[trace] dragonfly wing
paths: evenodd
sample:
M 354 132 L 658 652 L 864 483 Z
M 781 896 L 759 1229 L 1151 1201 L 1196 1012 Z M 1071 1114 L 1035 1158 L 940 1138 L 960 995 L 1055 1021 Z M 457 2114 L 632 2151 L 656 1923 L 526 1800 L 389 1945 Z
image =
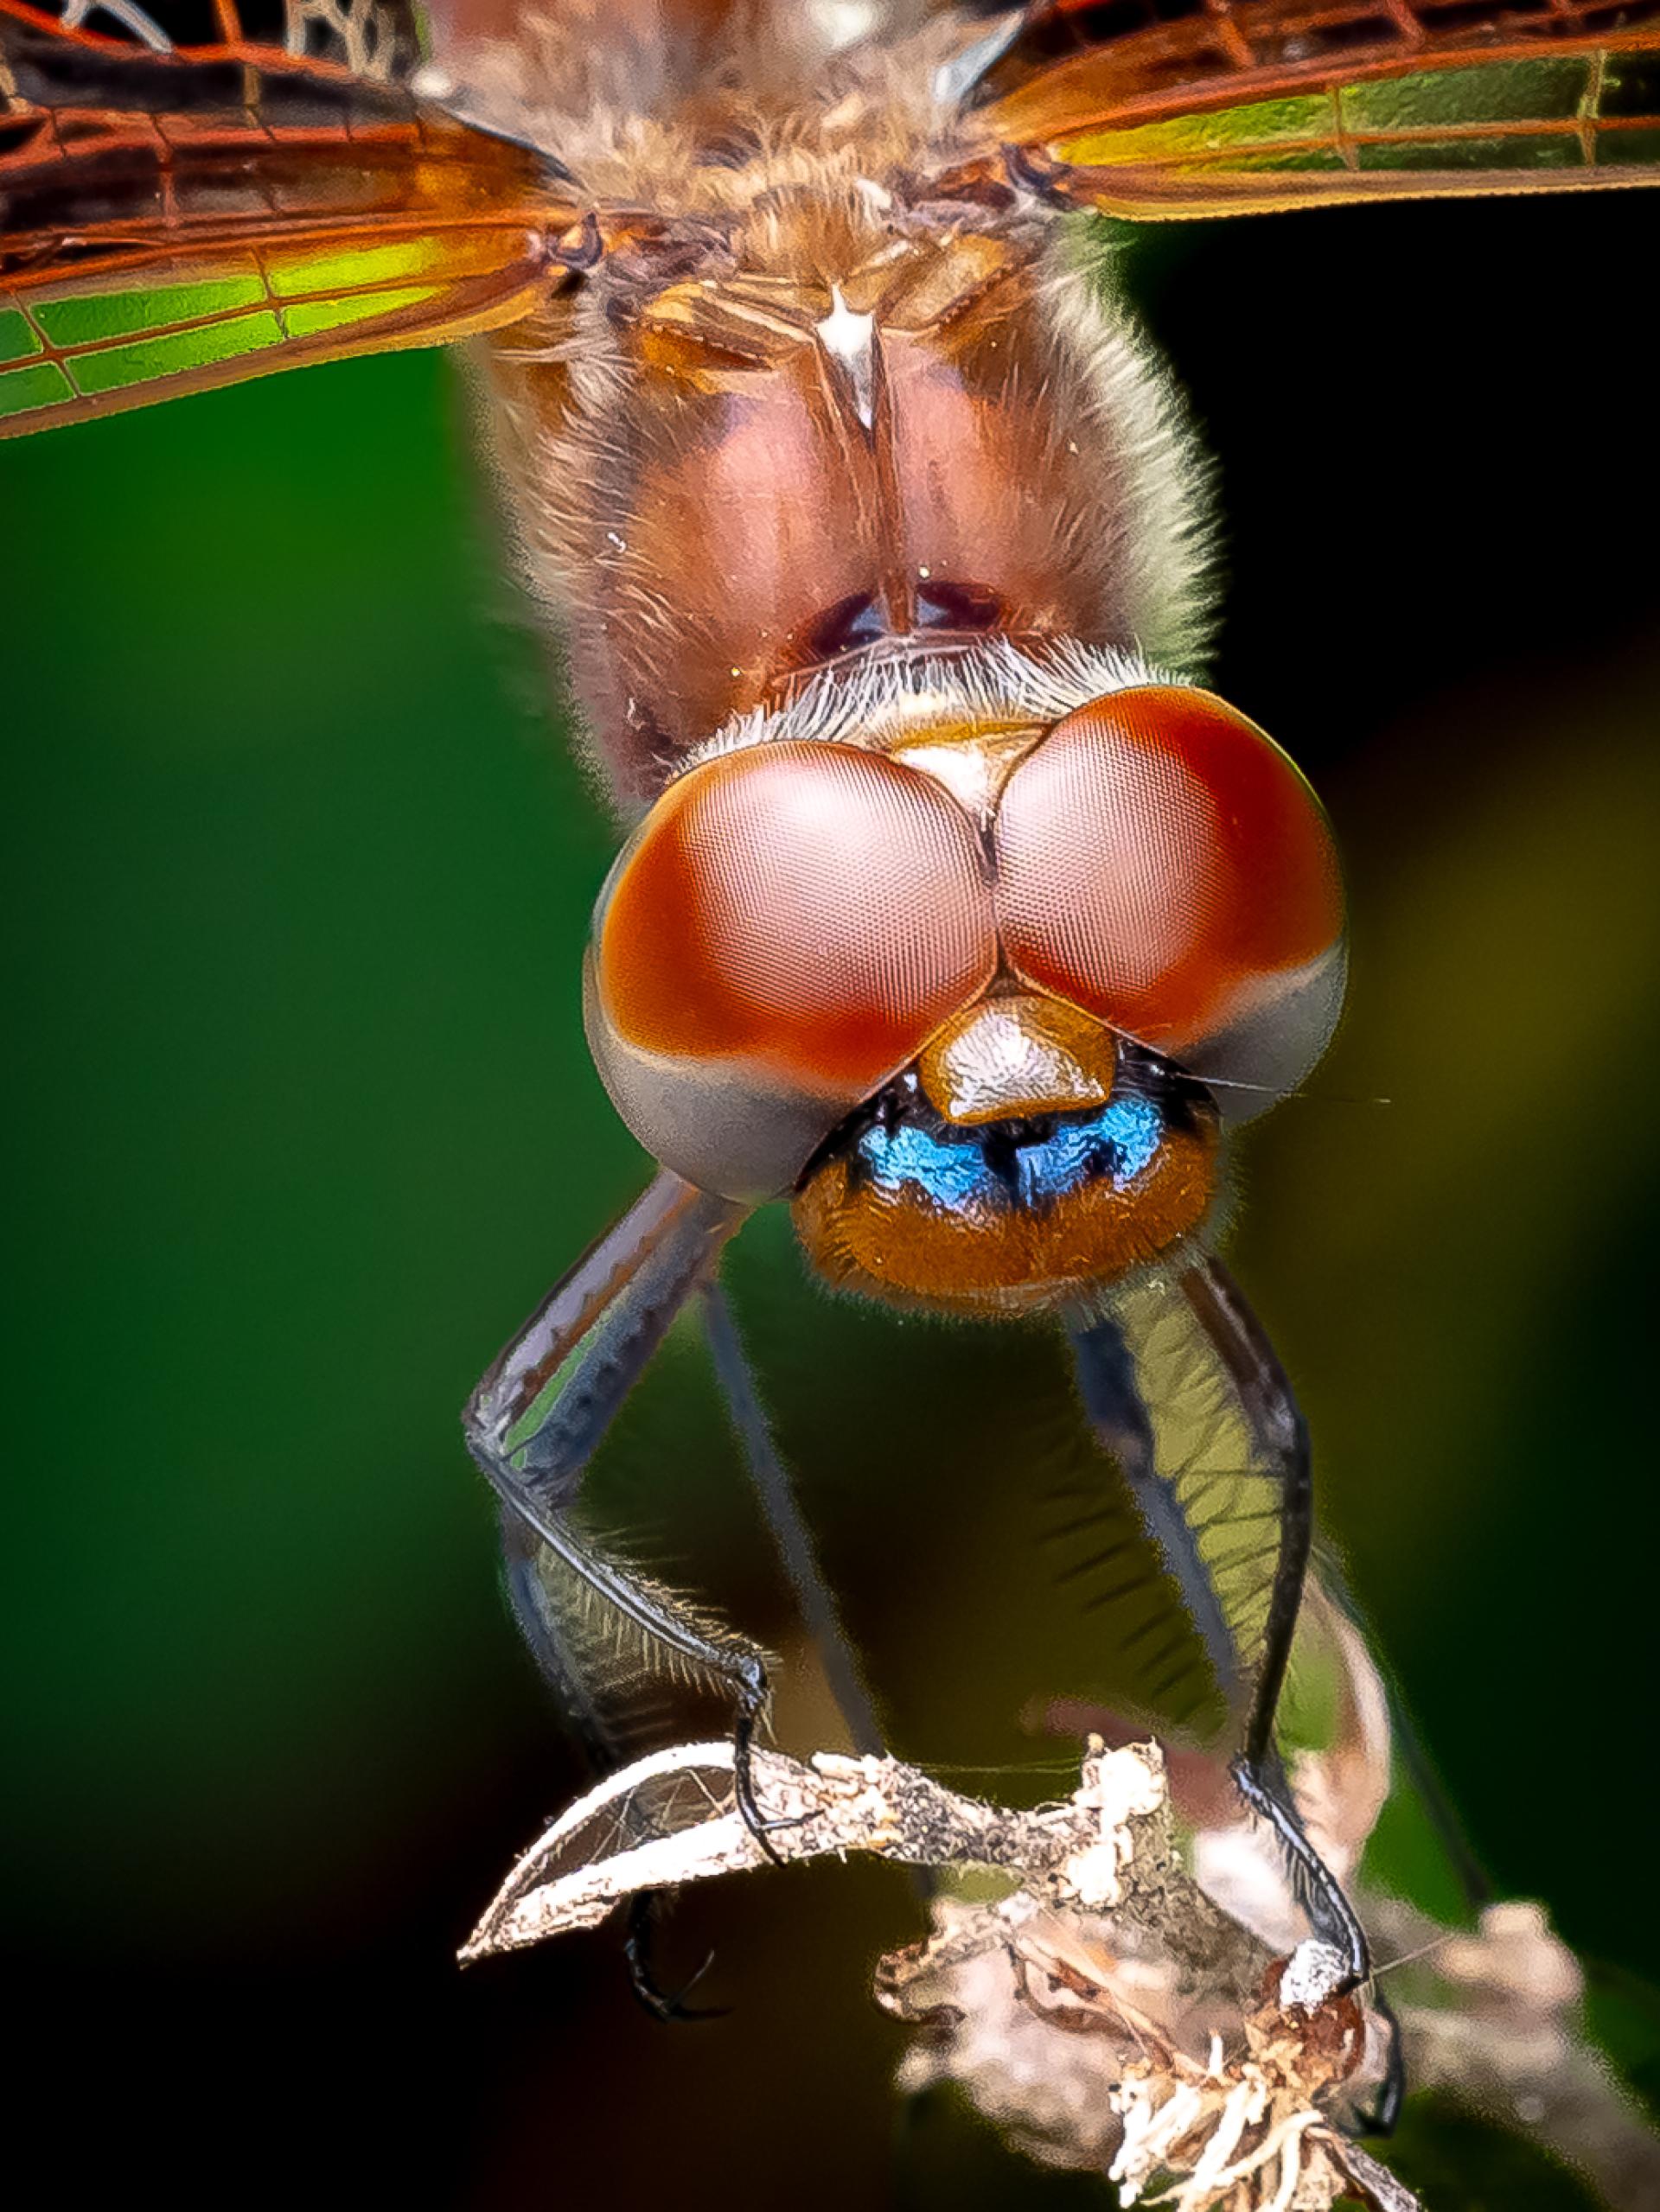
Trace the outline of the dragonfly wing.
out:
M 445 341 L 522 317 L 561 279 L 552 242 L 577 214 L 552 166 L 527 149 L 486 136 L 418 101 L 404 81 L 418 54 L 407 14 L 398 5 L 275 7 L 268 40 L 250 32 L 235 0 L 188 0 L 152 11 L 132 0 L 97 0 L 95 32 L 91 0 L 69 0 L 61 18 L 18 0 L 0 0 L 0 434 L 50 426 L 315 360 Z
M 1064 0 L 1033 12 L 1000 52 L 988 42 L 985 68 L 964 99 L 961 130 L 986 147 L 1016 148 L 1053 195 L 1133 219 L 1156 220 L 1267 211 L 1371 199 L 1506 193 L 1652 182 L 1660 178 L 1660 0 L 1497 0 L 1472 7 L 1468 0 Z

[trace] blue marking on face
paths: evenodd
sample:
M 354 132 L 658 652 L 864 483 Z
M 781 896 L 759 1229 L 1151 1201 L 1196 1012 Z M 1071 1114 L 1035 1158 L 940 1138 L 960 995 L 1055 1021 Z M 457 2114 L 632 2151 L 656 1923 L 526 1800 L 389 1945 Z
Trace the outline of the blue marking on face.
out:
M 947 1138 L 907 1122 L 891 1131 L 874 1123 L 861 1132 L 852 1150 L 859 1169 L 879 1188 L 894 1192 L 907 1185 L 945 1210 L 960 1211 L 987 1202 L 1036 1209 L 1065 1198 L 1089 1182 L 1108 1180 L 1120 1189 L 1139 1176 L 1157 1156 L 1166 1126 L 1159 1106 L 1146 1097 L 1132 1093 L 1111 1100 L 1090 1115 L 1056 1119 L 1047 1137 L 1006 1149 L 1004 1157 L 1012 1165 L 1011 1174 L 994 1172 L 985 1154 L 985 1130 L 964 1129 Z

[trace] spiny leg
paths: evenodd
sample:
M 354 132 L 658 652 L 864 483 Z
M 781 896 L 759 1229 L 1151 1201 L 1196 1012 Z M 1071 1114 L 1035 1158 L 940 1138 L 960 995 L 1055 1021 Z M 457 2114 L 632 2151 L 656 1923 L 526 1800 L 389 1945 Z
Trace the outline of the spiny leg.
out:
M 1468 1912 L 1477 1915 L 1495 1898 L 1492 1884 L 1479 1863 L 1412 1716 L 1382 1664 L 1369 1622 L 1357 1606 L 1336 1562 L 1324 1555 L 1317 1560 L 1315 1571 L 1323 1596 L 1362 1637 L 1381 1676 L 1392 1761 L 1402 1771 L 1446 1856 Z M 1388 2024 L 1392 2038 L 1388 2070 L 1374 2109 L 1364 2116 L 1366 2125 L 1380 2135 L 1393 2132 L 1407 2089 L 1401 2035 L 1395 2010 L 1380 1984 L 1374 1980 L 1371 1995 L 1373 2007 Z
M 1197 1632 L 1216 1683 L 1231 1707 L 1242 1699 L 1244 1677 L 1235 1635 L 1181 1501 L 1159 1469 L 1152 1426 L 1137 1377 L 1135 1359 L 1117 1321 L 1100 1314 L 1069 1331 L 1078 1386 L 1092 1429 L 1120 1470 L 1139 1517 L 1179 1592 L 1184 1610 Z
M 1259 1448 L 1281 1471 L 1285 1507 L 1261 1665 L 1248 1721 L 1244 1745 L 1231 1770 L 1245 1802 L 1268 1822 L 1285 1849 L 1312 1929 L 1344 1959 L 1343 1989 L 1356 1988 L 1372 1972 L 1369 1941 L 1340 1884 L 1315 1851 L 1302 1826 L 1274 1737 L 1275 1715 L 1289 1660 L 1312 1540 L 1313 1513 L 1312 1463 L 1306 1425 L 1278 1356 L 1229 1272 L 1214 1259 L 1188 1272 L 1182 1286 L 1190 1304 L 1226 1368 Z M 1390 2031 L 1387 2069 L 1374 2108 L 1362 2115 L 1363 2125 L 1379 2134 L 1394 2131 L 1406 2091 L 1400 2024 L 1385 1995 L 1374 1986 L 1371 2001 Z
M 1235 1284 L 1220 1263 L 1211 1259 L 1186 1272 L 1182 1291 L 1226 1370 L 1264 1463 L 1277 1477 L 1280 1504 L 1279 1544 L 1261 1648 L 1234 1777 L 1248 1806 L 1269 1824 L 1284 1848 L 1315 1935 L 1338 1950 L 1344 1963 L 1344 1988 L 1352 1989 L 1370 1973 L 1367 1940 L 1341 1887 L 1310 1843 L 1298 1815 L 1274 1736 L 1275 1718 L 1291 1653 L 1312 1539 L 1314 1503 L 1308 1431 L 1280 1361 Z
M 735 1791 L 740 1810 L 766 1850 L 765 1821 L 756 1802 L 748 1756 L 768 1695 L 767 1662 L 762 1649 L 603 1551 L 571 1518 L 586 1469 L 620 1408 L 686 1301 L 714 1269 L 724 1245 L 745 1217 L 746 1208 L 698 1191 L 665 1173 L 552 1291 L 488 1372 L 468 1406 L 463 1424 L 469 1451 L 510 1512 L 584 1594 L 605 1606 L 667 1666 L 723 1683 L 734 1699 Z M 562 1687 L 581 1669 L 569 1638 L 551 1658 Z M 584 1686 L 575 1692 L 576 1711 L 597 1712 L 598 1703 Z
M 568 1607 L 557 1602 L 551 1577 L 561 1565 L 510 1505 L 501 1508 L 501 1538 L 508 1596 L 521 1633 L 541 1675 L 555 1694 L 567 1728 L 596 1778 L 625 1765 L 629 1749 L 629 1732 L 620 1723 L 614 1700 L 602 1694 L 599 1679 Z M 676 1992 L 665 1990 L 655 1970 L 653 1954 L 660 1902 L 656 1893 L 641 1892 L 629 1903 L 623 1948 L 632 1992 L 644 2009 L 660 2021 L 692 2022 L 724 2017 L 728 2007 L 691 2007 L 685 2000 L 713 1960 L 711 1952 Z M 619 1818 L 630 1842 L 645 1840 L 653 1826 L 631 1798 L 624 1801 Z
M 1312 1531 L 1312 1474 L 1306 1430 L 1282 1369 L 1236 1287 L 1217 1263 L 1192 1267 L 1181 1279 L 1180 1291 L 1224 1373 L 1249 1431 L 1255 1461 L 1274 1489 L 1277 1539 L 1258 1652 L 1246 1650 L 1196 1526 L 1174 1484 L 1159 1469 L 1152 1425 L 1138 1382 L 1134 1354 L 1114 1318 L 1096 1311 L 1069 1330 L 1083 1403 L 1097 1433 L 1120 1465 L 1127 1488 L 1176 1586 L 1229 1706 L 1241 1716 L 1240 1748 L 1230 1771 L 1246 1804 L 1271 1826 L 1289 1862 L 1294 1887 L 1316 1936 L 1334 1949 L 1342 1964 L 1341 1990 L 1352 1989 L 1370 1973 L 1370 1952 L 1363 1932 L 1340 1885 L 1312 1845 L 1299 1820 L 1274 1736 L 1274 1724 L 1306 1571 Z M 1399 2100 L 1397 2037 L 1379 2120 L 1390 2121 Z

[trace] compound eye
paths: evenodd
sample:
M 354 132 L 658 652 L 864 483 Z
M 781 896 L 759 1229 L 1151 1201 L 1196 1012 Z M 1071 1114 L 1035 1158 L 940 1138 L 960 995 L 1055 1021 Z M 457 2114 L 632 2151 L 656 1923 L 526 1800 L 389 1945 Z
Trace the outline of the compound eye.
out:
M 1008 960 L 1028 980 L 1216 1082 L 1223 1111 L 1242 1119 L 1294 1085 L 1325 1048 L 1341 1004 L 1344 973 L 1342 890 L 1333 842 L 1322 808 L 1297 768 L 1262 731 L 1210 694 L 1186 687 L 1144 685 L 1103 698 L 1063 718 L 1022 763 L 1006 786 L 995 827 L 998 915 Z
M 737 1198 L 769 1196 L 788 1187 L 834 1124 L 914 1058 L 934 1030 L 988 983 L 996 964 L 994 921 L 980 853 L 971 821 L 938 783 L 883 756 L 846 747 L 805 742 L 760 746 L 710 760 L 669 787 L 621 856 L 598 905 L 590 965 L 589 1031 L 597 1066 L 624 1119 L 656 1157 L 701 1187 Z

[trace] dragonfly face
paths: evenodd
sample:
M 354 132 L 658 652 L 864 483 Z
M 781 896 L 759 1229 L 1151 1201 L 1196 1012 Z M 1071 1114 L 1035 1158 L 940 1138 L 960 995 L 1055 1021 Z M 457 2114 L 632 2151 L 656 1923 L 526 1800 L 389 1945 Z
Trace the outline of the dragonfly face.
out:
M 1009 658 L 999 715 L 961 724 L 966 671 L 912 663 L 916 688 L 897 701 L 860 700 L 859 672 L 838 676 L 838 709 L 861 744 L 788 736 L 820 711 L 811 699 L 681 774 L 649 813 L 614 869 L 597 915 L 588 990 L 590 1042 L 618 1108 L 653 1154 L 701 1188 L 753 1202 L 793 1192 L 806 1249 L 834 1281 L 963 1310 L 1057 1306 L 1124 1278 L 1200 1231 L 1216 1189 L 1219 1113 L 1196 1071 L 1256 1106 L 1297 1081 L 1326 1042 L 1342 995 L 1341 903 L 1330 832 L 1301 778 L 1263 735 L 1209 695 L 1174 685 L 1129 685 L 1046 723 L 1036 696 L 1057 679 Z M 1109 672 L 1080 663 L 1070 681 L 1083 692 Z
M 1081 252 L 1072 210 L 1148 220 L 1357 201 L 1644 182 L 1660 166 L 1660 11 L 1547 0 L 1473 17 L 1465 1 L 1263 0 L 890 22 L 845 54 L 811 11 L 584 9 L 532 29 L 492 11 L 446 10 L 429 60 L 398 0 L 342 14 L 215 0 L 212 10 L 0 4 L 0 430 L 42 429 L 314 359 L 484 335 L 488 446 L 526 577 L 566 638 L 588 744 L 630 832 L 597 913 L 587 986 L 589 1037 L 618 1109 L 667 1170 L 514 1339 L 469 1409 L 469 1445 L 504 1502 L 513 1582 L 526 1631 L 597 1757 L 616 1753 L 616 1696 L 586 1616 L 609 1608 L 642 1653 L 725 1685 L 745 1743 L 766 1702 L 763 1655 L 599 1551 L 575 1515 L 582 1471 L 675 1313 L 699 1297 L 752 1465 L 769 1448 L 713 1281 L 722 1249 L 755 1202 L 788 1194 L 809 1259 L 828 1278 L 891 1300 L 976 1312 L 1053 1307 L 1070 1333 L 1080 1400 L 1207 1653 L 1240 1752 L 1240 1785 L 1304 1869 L 1314 1923 L 1359 1978 L 1365 1944 L 1290 1807 L 1272 1732 L 1310 1533 L 1307 1440 L 1271 1350 L 1206 1249 L 1224 1122 L 1293 1087 L 1325 1044 L 1342 995 L 1341 904 L 1328 830 L 1297 772 L 1252 724 L 1203 690 L 1204 495 L 1175 399 Z M 1267 1579 L 1232 1580 L 1152 1409 L 1145 1313 L 1163 1300 L 1202 1351 L 1244 1435 L 1233 1480 L 1271 1500 Z

